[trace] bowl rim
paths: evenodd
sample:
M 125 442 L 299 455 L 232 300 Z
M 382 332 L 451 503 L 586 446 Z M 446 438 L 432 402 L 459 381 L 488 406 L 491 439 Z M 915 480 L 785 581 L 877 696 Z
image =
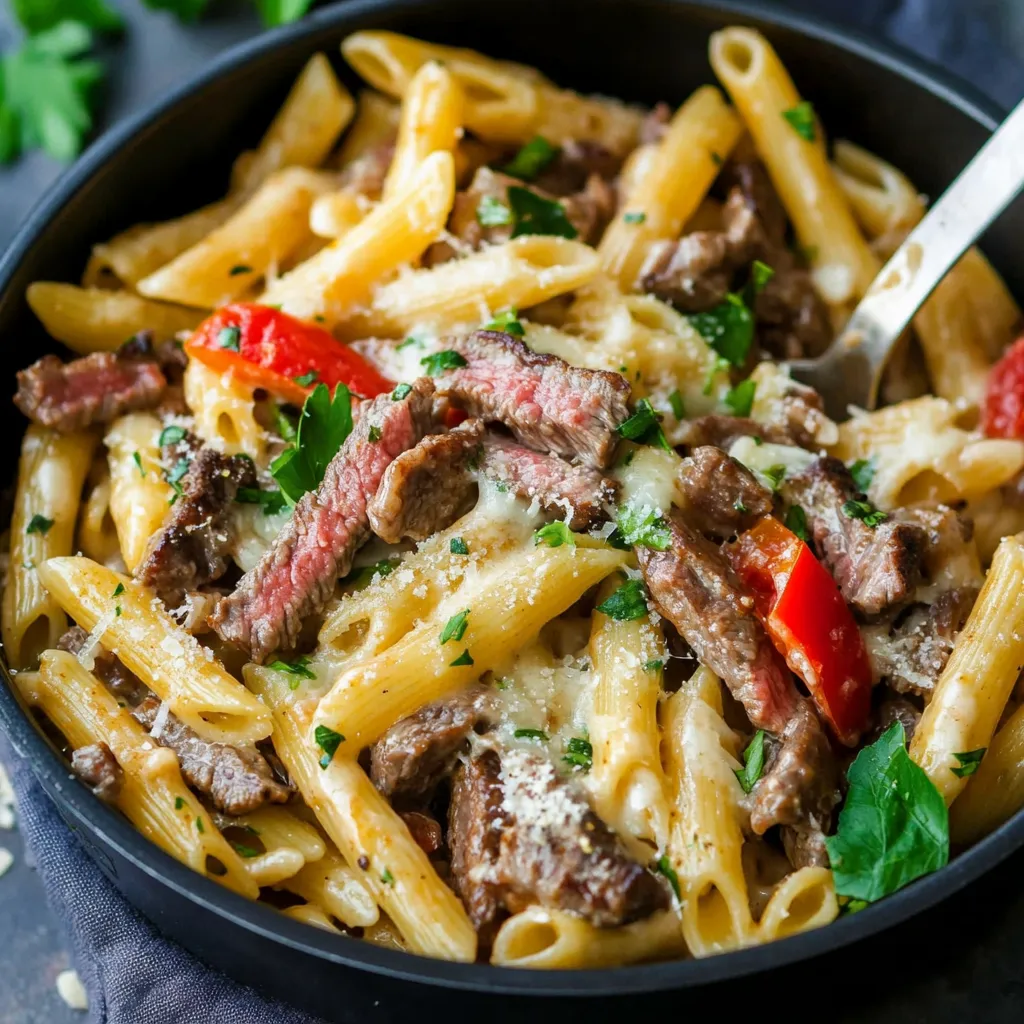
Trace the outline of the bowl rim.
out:
M 253 934 L 327 963 L 361 970 L 392 979 L 493 994 L 584 997 L 648 993 L 701 986 L 788 965 L 838 949 L 900 923 L 951 896 L 1024 845 L 1024 810 L 943 868 L 854 915 L 842 917 L 825 927 L 757 946 L 711 956 L 608 969 L 547 970 L 449 962 L 384 948 L 315 929 L 231 892 L 188 868 L 147 840 L 71 775 L 66 761 L 33 724 L 16 693 L 7 664 L 0 657 L 0 725 L 59 810 L 139 870 L 172 892 Z M 29 214 L 0 259 L 0 298 L 5 294 L 19 266 L 59 210 L 135 136 L 152 127 L 172 108 L 217 80 L 287 44 L 339 29 L 358 17 L 387 9 L 415 10 L 436 0 L 346 0 L 318 9 L 299 22 L 261 33 L 224 51 L 202 71 L 103 133 L 47 191 Z M 991 133 L 1006 113 L 971 84 L 893 44 L 811 14 L 781 10 L 767 0 L 661 0 L 665 6 L 689 6 L 790 31 L 843 50 L 897 74 L 954 107 Z

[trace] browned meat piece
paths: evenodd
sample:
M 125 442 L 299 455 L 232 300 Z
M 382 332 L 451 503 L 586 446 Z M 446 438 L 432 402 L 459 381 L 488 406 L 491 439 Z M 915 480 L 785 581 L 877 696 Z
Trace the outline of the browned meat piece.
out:
M 836 438 L 836 428 L 826 416 L 821 396 L 812 388 L 794 381 L 790 381 L 786 393 L 775 400 L 766 404 L 766 429 L 773 435 L 791 439 L 786 442 L 813 451 L 819 451 L 824 443 L 833 443 Z M 765 435 L 766 440 L 772 439 Z
M 825 733 L 815 712 L 809 701 L 800 699 L 780 738 L 780 744 L 772 743 L 767 770 L 752 792 L 751 827 L 756 834 L 762 834 L 769 828 L 777 824 L 793 826 L 802 831 L 827 829 L 832 811 L 838 800 L 838 775 L 834 756 Z
M 471 733 L 479 726 L 486 727 L 492 723 L 493 695 L 490 687 L 477 683 L 467 689 L 426 705 L 393 725 L 371 748 L 371 778 L 377 788 L 389 798 L 418 798 L 428 795 L 443 777 L 449 774 Z
M 170 384 L 181 384 L 188 361 L 183 345 L 180 341 L 170 340 L 156 345 L 154 338 L 154 332 L 150 330 L 142 330 L 134 335 L 119 348 L 118 353 L 120 358 L 154 362 L 158 364 Z
M 846 501 L 863 499 L 844 463 L 832 457 L 820 457 L 804 472 L 787 479 L 783 486 L 784 495 L 791 503 L 800 505 L 806 514 L 809 529 L 815 548 L 837 582 L 846 601 L 864 615 L 875 615 L 906 600 L 910 596 L 921 575 L 922 558 L 928 542 L 926 531 L 919 525 L 889 517 L 874 527 L 843 512 Z
M 708 310 L 722 302 L 730 288 L 734 269 L 730 257 L 729 243 L 724 233 L 713 231 L 695 231 L 676 241 L 664 241 L 652 245 L 639 274 L 639 288 L 685 312 L 698 312 Z
M 779 830 L 786 855 L 794 869 L 805 867 L 829 867 L 830 863 L 825 842 L 825 833 L 819 829 L 811 828 L 800 829 L 790 826 L 784 826 Z
M 79 777 L 90 786 L 95 794 L 106 802 L 113 802 L 119 794 L 123 785 L 124 773 L 108 746 L 102 742 L 75 749 L 72 756 L 72 769 Z
M 876 629 L 868 631 L 867 646 L 875 678 L 884 680 L 896 691 L 930 697 L 952 651 L 955 639 L 968 617 L 978 594 L 978 589 L 969 587 L 954 589 L 941 594 L 932 605 L 916 605 L 885 634 Z
M 154 589 L 167 608 L 173 609 L 181 605 L 187 592 L 216 581 L 226 572 L 234 538 L 231 526 L 231 510 L 240 487 L 256 487 L 257 481 L 252 460 L 239 456 L 226 457 L 209 448 L 203 448 L 180 483 L 183 492 L 172 505 L 162 527 L 151 539 L 145 556 L 135 571 L 135 578 Z
M 679 483 L 687 501 L 686 518 L 704 532 L 726 537 L 750 528 L 762 517 L 771 513 L 773 505 L 772 493 L 757 481 L 748 469 L 719 448 L 711 446 L 702 446 L 694 449 L 689 457 L 682 461 L 679 471 Z
M 17 374 L 18 391 L 13 401 L 23 413 L 35 422 L 62 432 L 74 432 L 98 423 L 107 423 L 125 413 L 156 406 L 168 383 L 156 363 L 124 358 L 109 352 L 97 352 L 65 364 L 54 355 L 47 355 Z
M 290 520 L 259 563 L 244 576 L 233 593 L 219 603 L 209 622 L 222 638 L 247 650 L 254 661 L 262 663 L 273 650 L 294 648 L 304 618 L 321 610 L 334 588 L 337 579 L 350 570 L 353 556 L 370 534 L 367 504 L 376 492 L 385 471 L 396 456 L 414 446 L 433 426 L 433 384 L 422 377 L 405 398 L 395 402 L 389 392 L 362 405 L 358 424 L 332 460 L 318 489 L 301 497 Z M 381 435 L 374 441 L 369 439 L 369 427 L 376 427 Z
M 663 138 L 672 113 L 671 109 L 666 102 L 658 102 L 648 113 L 643 120 L 640 131 L 640 143 L 645 145 L 659 142 Z
M 579 240 L 590 245 L 596 245 L 616 212 L 617 198 L 614 188 L 603 178 L 597 174 L 592 174 L 581 191 L 565 197 L 562 201 L 567 217 L 577 231 Z
M 221 743 L 204 740 L 172 714 L 167 714 L 163 722 L 159 723 L 160 699 L 151 693 L 132 711 L 132 715 L 145 727 L 156 742 L 173 750 L 177 755 L 182 776 L 190 786 L 209 797 L 215 806 L 224 813 L 233 816 L 249 813 L 266 802 L 283 803 L 290 799 L 291 789 L 276 780 L 269 764 L 255 748 L 237 748 Z
M 618 484 L 589 467 L 571 465 L 558 456 L 542 454 L 499 435 L 491 433 L 485 436 L 483 454 L 480 467 L 485 476 L 508 487 L 516 495 L 531 501 L 536 499 L 545 511 L 568 519 L 569 526 L 575 530 L 581 530 L 605 520 L 608 515 L 605 507 L 616 499 Z
M 96 648 L 94 655 L 94 665 L 92 671 L 111 691 L 120 700 L 129 706 L 135 706 L 151 691 L 115 656 L 100 648 Z M 86 644 L 88 633 L 77 625 L 67 630 L 58 642 L 58 648 L 77 656 Z
M 708 414 L 683 423 L 683 430 L 677 443 L 692 448 L 707 445 L 711 445 L 726 450 L 739 438 L 746 436 L 759 437 L 764 441 L 781 444 L 797 444 L 796 439 L 777 425 L 760 423 L 747 417 L 738 417 L 719 414 Z
M 717 547 L 692 529 L 676 511 L 665 517 L 671 533 L 671 546 L 663 552 L 642 546 L 635 549 L 641 571 L 657 610 L 674 625 L 699 658 L 726 683 L 735 698 L 743 705 L 753 726 L 781 735 L 800 702 L 793 681 L 755 613 L 753 602 Z
M 628 418 L 629 383 L 620 374 L 572 366 L 557 356 L 533 352 L 519 339 L 503 332 L 479 330 L 448 343 L 466 360 L 466 366 L 444 373 L 438 388 L 462 405 L 472 416 L 505 424 L 522 443 L 537 450 L 567 456 L 579 455 L 587 464 L 603 469 L 610 462 L 618 441 L 617 427 Z
M 480 452 L 484 426 L 480 420 L 467 420 L 449 433 L 427 436 L 413 448 L 399 455 L 386 469 L 376 494 L 367 506 L 370 525 L 375 534 L 387 543 L 397 543 L 406 538 L 421 541 L 452 524 L 466 505 L 475 487 L 467 467 Z
M 755 310 L 758 341 L 761 347 L 777 358 L 788 359 L 810 358 L 820 354 L 831 344 L 833 333 L 826 306 L 814 287 L 809 272 L 795 264 L 792 255 L 785 250 L 777 250 L 769 264 L 775 273 L 755 299 Z
M 760 226 L 762 245 L 780 249 L 785 246 L 787 221 L 785 211 L 766 171 L 752 146 L 741 144 L 722 169 L 721 178 L 731 196 L 738 193 L 744 204 L 757 219 Z
M 345 167 L 342 172 L 342 186 L 363 195 L 372 200 L 380 200 L 383 185 L 392 161 L 395 146 L 393 140 L 373 146 Z
M 591 809 L 574 785 L 560 778 L 550 760 L 520 748 L 498 752 L 490 750 L 477 754 L 458 773 L 453 787 L 449 834 L 454 882 L 474 922 L 488 933 L 497 916 L 497 904 L 514 913 L 533 903 L 577 914 L 597 927 L 616 927 L 641 919 L 670 905 L 667 889 L 657 878 L 629 856 L 619 839 Z
M 438 821 L 428 814 L 415 811 L 404 811 L 399 813 L 410 832 L 414 840 L 424 852 L 430 855 L 440 849 L 443 844 L 442 830 Z
M 922 713 L 914 704 L 903 698 L 896 697 L 884 700 L 878 707 L 874 716 L 876 724 L 865 736 L 865 745 L 875 742 L 894 722 L 898 721 L 903 725 L 905 740 L 908 746 L 912 739 Z
M 556 156 L 532 183 L 536 188 L 553 196 L 560 197 L 570 196 L 585 190 L 593 177 L 610 182 L 621 170 L 621 160 L 601 143 L 593 140 L 568 140 L 560 147 Z

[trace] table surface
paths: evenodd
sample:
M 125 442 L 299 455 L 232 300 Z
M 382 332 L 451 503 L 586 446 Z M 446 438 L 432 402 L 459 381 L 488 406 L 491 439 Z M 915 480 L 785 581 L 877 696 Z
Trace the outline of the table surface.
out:
M 879 1024 L 941 1021 L 992 1024 L 1021 1020 L 1024 997 L 1024 972 L 1019 965 L 1024 948 L 1024 855 L 1020 853 L 944 905 L 887 934 L 807 966 L 808 982 L 826 998 L 834 980 L 832 998 L 824 1004 L 831 1019 L 869 1021 Z M 218 52 L 260 30 L 249 6 L 239 0 L 226 0 L 199 24 L 185 28 L 165 14 L 148 11 L 135 0 L 113 0 L 125 14 L 128 28 L 124 39 L 110 47 L 108 95 L 101 128 L 142 107 L 194 73 Z M 65 1006 L 54 989 L 57 975 L 70 966 L 62 935 L 44 901 L 42 887 L 26 859 L 17 833 L 0 833 L 0 844 L 15 855 L 14 865 L 0 881 L 0 1024 L 70 1024 L 83 1018 Z M 10 240 L 26 212 L 63 169 L 41 154 L 31 153 L 12 168 L 0 170 L 0 252 Z M 1003 42 L 1024 58 L 1024 5 L 1017 0 L 959 0 L 990 21 Z M 0 0 L 0 50 L 15 37 L 6 8 Z M 744 993 L 755 994 L 758 982 L 736 983 L 741 1006 Z M 813 9 L 815 0 L 796 0 L 794 6 Z M 666 1009 L 680 1005 L 674 996 Z

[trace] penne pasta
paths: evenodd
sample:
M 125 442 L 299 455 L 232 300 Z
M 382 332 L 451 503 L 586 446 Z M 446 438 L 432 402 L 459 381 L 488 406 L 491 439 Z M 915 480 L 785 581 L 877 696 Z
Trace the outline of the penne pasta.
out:
M 256 419 L 253 388 L 235 380 L 230 373 L 219 374 L 198 360 L 190 359 L 183 380 L 185 399 L 194 416 L 194 432 L 208 445 L 225 455 L 244 454 L 255 460 L 262 458 L 266 445 L 265 432 Z
M 364 89 L 358 94 L 356 112 L 353 122 L 348 130 L 336 155 L 331 159 L 331 165 L 340 168 L 346 167 L 375 147 L 390 144 L 394 139 L 398 129 L 400 114 L 400 105 L 382 94 L 370 89 Z
M 266 805 L 244 815 L 220 817 L 216 822 L 241 859 L 245 871 L 258 887 L 277 886 L 287 882 L 283 887 L 290 888 L 291 882 L 309 864 L 322 861 L 326 853 L 326 845 L 316 828 L 300 819 L 290 810 L 284 807 Z
M 322 909 L 351 929 L 369 927 L 379 922 L 380 914 L 376 899 L 362 879 L 362 873 L 347 864 L 337 853 L 331 851 L 281 882 L 280 887 L 301 897 L 309 903 Z

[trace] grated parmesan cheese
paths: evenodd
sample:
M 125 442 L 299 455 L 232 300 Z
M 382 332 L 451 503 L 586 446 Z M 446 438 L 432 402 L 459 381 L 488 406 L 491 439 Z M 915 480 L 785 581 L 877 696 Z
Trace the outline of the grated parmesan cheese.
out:
M 91 672 L 95 664 L 95 655 L 100 646 L 101 637 L 113 622 L 116 616 L 116 607 L 111 607 L 97 622 L 95 626 L 88 636 L 77 656 L 77 660 L 84 669 Z
M 67 970 L 60 973 L 56 980 L 56 986 L 58 993 L 67 1006 L 73 1010 L 84 1011 L 88 1010 L 89 1005 L 87 993 L 76 971 L 72 970 Z
M 14 862 L 14 858 L 10 851 L 0 846 L 0 878 L 7 872 Z

